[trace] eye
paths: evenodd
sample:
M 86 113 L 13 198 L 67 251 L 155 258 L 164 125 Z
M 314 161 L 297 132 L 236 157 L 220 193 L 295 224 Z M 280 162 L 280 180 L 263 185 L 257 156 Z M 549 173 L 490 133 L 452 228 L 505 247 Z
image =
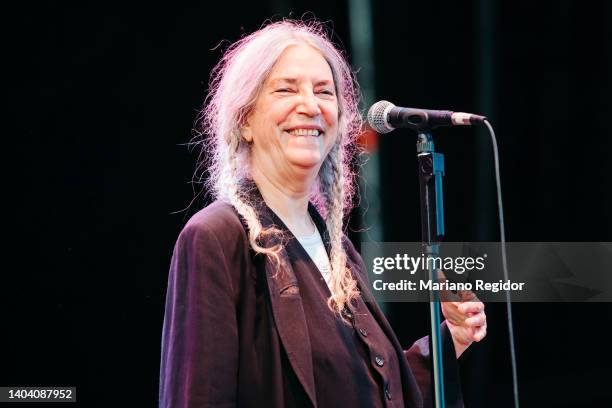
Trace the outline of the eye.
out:
M 275 92 L 284 93 L 294 92 L 293 91 L 293 90 L 289 88 L 280 88 L 275 91 Z
M 334 94 L 335 93 L 331 90 L 327 89 L 323 89 L 318 92 L 321 94 L 333 96 Z

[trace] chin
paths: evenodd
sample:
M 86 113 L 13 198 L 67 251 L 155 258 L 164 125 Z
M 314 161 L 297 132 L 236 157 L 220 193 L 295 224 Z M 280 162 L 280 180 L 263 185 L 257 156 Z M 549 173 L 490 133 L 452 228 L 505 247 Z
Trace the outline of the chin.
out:
M 299 168 L 305 171 L 318 171 L 323 161 L 322 155 L 318 153 L 301 154 L 297 155 L 292 155 L 287 157 L 288 161 L 294 166 Z

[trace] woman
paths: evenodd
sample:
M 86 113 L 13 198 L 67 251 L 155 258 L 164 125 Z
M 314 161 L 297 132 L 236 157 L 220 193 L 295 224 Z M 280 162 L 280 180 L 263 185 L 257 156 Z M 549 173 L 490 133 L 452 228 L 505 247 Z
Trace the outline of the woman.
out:
M 343 234 L 343 219 L 351 202 L 354 178 L 349 167 L 361 121 L 357 106 L 357 91 L 351 70 L 341 53 L 329 41 L 321 24 L 285 21 L 271 24 L 233 44 L 213 72 L 209 96 L 203 114 L 210 187 L 218 200 L 192 217 L 178 238 L 171 264 L 162 345 L 160 407 L 217 407 L 388 406 L 417 407 L 431 404 L 427 338 L 421 340 L 405 353 L 369 291 L 364 263 L 349 240 Z M 455 361 L 470 343 L 482 339 L 486 332 L 486 320 L 481 302 L 444 305 L 443 313 L 454 322 L 442 323 L 448 406 L 462 406 Z

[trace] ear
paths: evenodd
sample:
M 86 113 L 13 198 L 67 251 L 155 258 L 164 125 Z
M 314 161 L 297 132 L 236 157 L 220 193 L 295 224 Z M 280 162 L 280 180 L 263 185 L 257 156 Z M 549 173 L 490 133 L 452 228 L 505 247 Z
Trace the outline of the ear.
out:
M 250 125 L 247 120 L 247 124 L 246 122 L 245 125 L 240 128 L 240 134 L 241 138 L 245 140 L 248 143 L 252 143 L 253 139 L 253 134 L 252 129 Z

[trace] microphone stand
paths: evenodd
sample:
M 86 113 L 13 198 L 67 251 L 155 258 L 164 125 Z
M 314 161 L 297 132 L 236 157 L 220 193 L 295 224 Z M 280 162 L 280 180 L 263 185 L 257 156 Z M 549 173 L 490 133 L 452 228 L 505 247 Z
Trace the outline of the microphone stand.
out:
M 418 172 L 419 177 L 422 241 L 422 247 L 426 258 L 439 256 L 439 244 L 444 236 L 444 223 L 442 177 L 444 173 L 444 154 L 434 152 L 433 138 L 427 129 L 420 128 L 418 131 L 417 148 Z M 433 366 L 433 371 L 435 406 L 439 408 L 445 408 L 441 336 L 440 327 L 440 302 L 438 290 L 431 290 L 430 295 L 431 351 Z M 433 268 L 434 262 L 427 262 L 428 279 L 434 283 L 438 281 L 436 272 Z

